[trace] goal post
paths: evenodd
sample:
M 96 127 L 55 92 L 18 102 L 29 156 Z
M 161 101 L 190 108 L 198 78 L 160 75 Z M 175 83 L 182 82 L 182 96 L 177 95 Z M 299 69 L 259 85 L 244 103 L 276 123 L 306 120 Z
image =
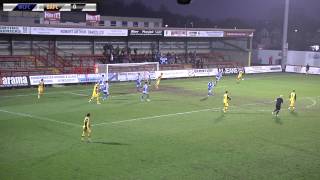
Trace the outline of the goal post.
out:
M 95 73 L 100 74 L 105 74 L 106 78 L 111 81 L 128 81 L 135 80 L 139 73 L 145 80 L 149 78 L 154 79 L 155 79 L 155 75 L 156 71 L 159 71 L 159 62 L 145 62 L 143 63 L 129 63 L 109 64 L 96 64 L 95 67 Z

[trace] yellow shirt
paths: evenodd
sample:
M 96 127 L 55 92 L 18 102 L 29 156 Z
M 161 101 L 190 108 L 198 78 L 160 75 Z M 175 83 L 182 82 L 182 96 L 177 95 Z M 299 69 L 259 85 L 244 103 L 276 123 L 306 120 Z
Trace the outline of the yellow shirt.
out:
M 295 101 L 296 99 L 296 93 L 295 92 L 291 92 L 290 97 L 289 96 L 290 101 Z
M 162 75 L 160 75 L 157 79 L 157 81 L 160 81 L 162 77 Z
M 38 86 L 38 89 L 43 89 L 44 87 L 44 82 L 42 81 L 41 80 Z
M 96 95 L 99 93 L 99 87 L 98 86 L 100 85 L 96 84 L 95 84 L 93 89 L 93 93 L 91 94 Z
M 85 129 L 90 129 L 90 121 L 89 117 L 85 117 L 83 127 Z
M 228 103 L 229 98 L 227 93 L 225 93 L 223 99 L 223 103 Z

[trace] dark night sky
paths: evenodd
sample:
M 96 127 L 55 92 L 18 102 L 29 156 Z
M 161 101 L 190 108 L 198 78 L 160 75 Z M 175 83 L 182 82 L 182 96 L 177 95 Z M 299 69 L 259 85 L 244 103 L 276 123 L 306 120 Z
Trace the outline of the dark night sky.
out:
M 157 10 L 160 6 L 162 4 L 166 5 L 169 10 L 176 13 L 186 15 L 195 15 L 204 18 L 208 18 L 212 20 L 217 20 L 227 18 L 234 17 L 247 20 L 260 20 L 269 19 L 273 13 L 279 13 L 283 14 L 284 4 L 285 0 L 192 0 L 192 3 L 189 5 L 178 5 L 175 0 L 139 0 L 147 6 L 151 7 Z M 290 9 L 293 11 L 300 11 L 297 13 L 301 13 L 307 16 L 315 18 L 320 17 L 320 0 L 290 0 Z M 126 2 L 131 2 L 134 0 L 123 0 Z

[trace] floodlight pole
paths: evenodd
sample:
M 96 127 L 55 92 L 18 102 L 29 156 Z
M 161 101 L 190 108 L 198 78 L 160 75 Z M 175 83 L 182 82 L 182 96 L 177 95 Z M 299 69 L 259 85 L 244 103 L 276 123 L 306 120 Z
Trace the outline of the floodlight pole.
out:
M 287 59 L 288 45 L 287 39 L 288 29 L 288 22 L 289 6 L 290 0 L 285 0 L 285 7 L 284 16 L 283 33 L 282 50 L 282 58 L 281 65 L 283 70 L 284 70 L 287 63 Z

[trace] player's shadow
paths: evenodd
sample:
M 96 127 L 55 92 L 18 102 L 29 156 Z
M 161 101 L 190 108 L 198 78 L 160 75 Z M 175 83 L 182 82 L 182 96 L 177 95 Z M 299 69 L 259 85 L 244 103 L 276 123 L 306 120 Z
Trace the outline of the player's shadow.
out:
M 111 100 L 120 101 L 128 101 L 130 99 L 126 98 L 114 98 Z
M 282 125 L 283 123 L 279 117 L 275 116 L 276 117 L 273 117 L 274 122 L 277 124 Z
M 166 102 L 168 102 L 172 100 L 166 99 L 157 99 L 153 100 L 153 98 L 151 101 Z
M 115 142 L 111 142 L 97 141 L 92 141 L 91 143 L 99 144 L 108 145 L 128 145 L 130 144 Z
M 296 117 L 299 116 L 297 112 L 293 111 L 290 111 L 290 114 Z
M 218 123 L 222 121 L 225 115 L 224 113 L 221 113 L 220 116 L 219 116 L 216 118 L 214 120 L 215 123 Z
M 200 99 L 200 101 L 204 101 L 208 99 L 207 95 L 206 97 Z

